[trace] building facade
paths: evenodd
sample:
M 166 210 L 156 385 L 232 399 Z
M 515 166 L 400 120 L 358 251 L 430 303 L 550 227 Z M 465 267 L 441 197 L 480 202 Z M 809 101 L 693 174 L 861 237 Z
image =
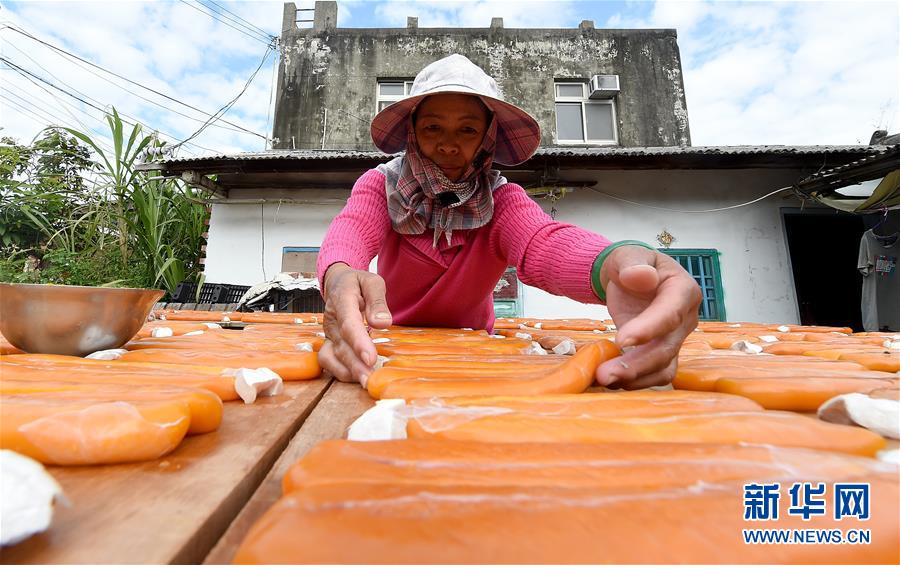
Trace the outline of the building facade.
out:
M 703 289 L 702 319 L 858 326 L 860 282 L 856 266 L 859 237 L 867 229 L 861 217 L 820 206 L 799 188 L 807 178 L 830 183 L 827 169 L 834 166 L 844 186 L 862 180 L 842 170 L 873 159 L 900 160 L 900 146 L 808 146 L 692 147 L 675 30 L 598 30 L 587 20 L 575 29 L 505 29 L 499 17 L 486 29 L 422 29 L 413 17 L 403 29 L 338 28 L 336 2 L 317 2 L 312 28 L 299 29 L 296 5 L 285 4 L 272 151 L 211 157 L 175 159 L 147 166 L 214 193 L 205 262 L 205 279 L 210 282 L 250 285 L 271 279 L 279 271 L 310 271 L 329 225 L 345 204 L 356 177 L 391 157 L 374 150 L 368 127 L 377 110 L 407 95 L 412 79 L 423 66 L 451 53 L 463 53 L 497 79 L 505 99 L 528 110 L 542 124 L 542 146 L 528 162 L 501 170 L 505 177 L 523 186 L 551 217 L 617 239 L 635 239 L 653 243 L 682 263 Z M 524 285 L 507 275 L 495 293 L 496 314 L 541 317 L 609 317 L 605 307 L 583 304 Z
M 337 2 L 320 1 L 316 3 L 313 28 L 298 28 L 296 4 L 285 3 L 281 41 L 282 56 L 278 78 L 273 136 L 275 149 L 373 149 L 369 131 L 370 120 L 380 108 L 407 95 L 413 78 L 425 65 L 452 53 L 464 54 L 496 79 L 504 99 L 525 109 L 537 119 L 543 129 L 541 146 L 690 146 L 690 134 L 679 50 L 675 29 L 625 30 L 596 29 L 587 19 L 574 29 L 506 29 L 500 17 L 484 28 L 419 28 L 412 16 L 406 28 L 374 29 L 337 27 Z

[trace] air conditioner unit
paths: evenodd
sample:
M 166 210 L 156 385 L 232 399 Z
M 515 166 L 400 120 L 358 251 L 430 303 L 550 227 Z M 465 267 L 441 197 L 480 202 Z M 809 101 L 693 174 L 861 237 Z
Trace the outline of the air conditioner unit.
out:
M 590 81 L 590 99 L 607 99 L 615 97 L 619 92 L 619 75 L 594 75 Z

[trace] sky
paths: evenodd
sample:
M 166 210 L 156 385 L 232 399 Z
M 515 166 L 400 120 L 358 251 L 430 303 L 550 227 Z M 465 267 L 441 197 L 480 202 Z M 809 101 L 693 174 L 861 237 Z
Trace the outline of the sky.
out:
M 650 1 L 388 1 L 339 1 L 338 27 L 405 27 L 407 16 L 418 16 L 420 27 L 488 27 L 492 17 L 503 17 L 505 28 L 576 27 L 583 20 L 593 20 L 598 28 L 676 28 L 678 36 L 693 145 L 784 145 L 867 144 L 874 129 L 900 130 L 900 1 L 767 2 L 662 0 Z M 173 144 L 190 138 L 178 148 L 178 156 L 264 150 L 271 134 L 277 53 L 269 48 L 272 38 L 280 34 L 283 6 L 282 1 L 171 0 L 159 1 L 53 2 L 0 0 L 0 134 L 27 143 L 47 125 L 65 125 L 102 138 L 106 131 L 103 113 L 114 106 L 126 121 L 139 122 Z M 202 126 L 237 97 L 222 119 Z M 312 0 L 300 0 L 299 8 L 313 8 Z

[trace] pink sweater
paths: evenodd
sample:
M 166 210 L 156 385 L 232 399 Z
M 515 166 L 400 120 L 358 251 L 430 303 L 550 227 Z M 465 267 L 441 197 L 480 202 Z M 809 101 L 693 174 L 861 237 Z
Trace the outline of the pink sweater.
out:
M 494 211 L 492 220 L 482 228 L 454 231 L 449 245 L 443 236 L 437 249 L 433 248 L 433 229 L 419 235 L 402 235 L 392 229 L 387 207 L 384 175 L 373 168 L 357 180 L 347 204 L 330 225 L 318 255 L 317 269 L 320 283 L 329 265 L 342 261 L 355 269 L 366 270 L 372 259 L 378 254 L 378 272 L 385 280 L 387 302 L 395 324 L 416 326 L 465 327 L 491 330 L 494 322 L 493 289 L 508 265 L 516 267 L 519 278 L 525 283 L 584 303 L 600 303 L 590 284 L 590 272 L 595 258 L 610 243 L 608 239 L 573 225 L 553 221 L 517 184 L 508 183 L 494 190 Z

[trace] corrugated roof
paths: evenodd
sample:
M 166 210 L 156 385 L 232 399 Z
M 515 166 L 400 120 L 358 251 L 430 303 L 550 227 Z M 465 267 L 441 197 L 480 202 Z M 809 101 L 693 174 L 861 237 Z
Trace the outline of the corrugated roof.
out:
M 534 157 L 615 158 L 662 156 L 704 156 L 795 155 L 801 156 L 824 155 L 877 155 L 887 152 L 892 146 L 874 145 L 824 145 L 802 146 L 770 145 L 741 146 L 644 147 L 575 147 L 555 146 L 539 148 Z M 392 157 L 379 151 L 351 150 L 271 150 L 259 152 L 249 152 L 169 159 L 158 163 L 143 165 L 147 169 L 164 169 L 167 165 L 181 163 L 199 163 L 280 160 L 318 161 L 339 160 L 385 160 Z
M 828 176 L 836 175 L 849 170 L 858 168 L 876 163 L 884 162 L 890 166 L 898 166 L 900 158 L 900 145 L 878 145 L 870 147 L 883 149 L 880 152 L 867 154 L 861 158 L 844 164 L 820 171 L 810 176 L 807 180 L 811 180 Z
M 869 180 L 880 178 L 895 170 L 900 169 L 900 145 L 874 145 L 869 147 L 881 149 L 879 153 L 871 153 L 849 162 L 815 172 L 796 184 L 799 191 L 808 194 L 828 195 L 843 187 Z

